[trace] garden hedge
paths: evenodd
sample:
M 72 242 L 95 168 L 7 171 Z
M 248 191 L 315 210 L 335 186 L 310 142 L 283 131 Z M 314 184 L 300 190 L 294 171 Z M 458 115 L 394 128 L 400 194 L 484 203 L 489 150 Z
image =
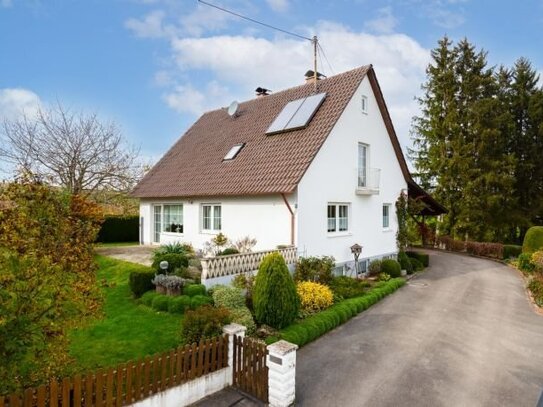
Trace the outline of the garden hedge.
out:
M 302 346 L 312 341 L 368 308 L 386 296 L 392 293 L 405 284 L 405 280 L 401 278 L 397 278 L 382 283 L 378 283 L 367 293 L 362 296 L 349 299 L 342 301 L 319 313 L 294 323 L 279 331 L 279 335 L 266 338 L 266 343 L 270 344 L 275 342 L 280 339 Z
M 155 275 L 154 271 L 148 267 L 144 266 L 135 266 L 133 270 L 129 273 L 129 286 L 135 298 L 139 298 L 146 292 L 154 289 L 155 287 L 152 281 Z
M 421 262 L 424 267 L 428 267 L 429 265 L 429 255 L 427 254 L 414 251 L 407 251 L 406 253 L 409 257 L 417 259 L 420 263 Z
M 201 284 L 192 284 L 185 286 L 183 289 L 183 294 L 187 295 L 190 297 L 200 295 L 204 296 L 206 293 L 206 289 L 205 285 Z
M 96 241 L 101 243 L 116 242 L 139 242 L 139 218 L 138 214 L 133 216 L 106 216 L 98 234 Z
M 516 258 L 520 257 L 519 256 L 522 252 L 522 246 L 518 245 L 504 245 L 503 250 L 503 259 Z
M 522 248 L 522 252 L 530 254 L 543 248 L 543 226 L 536 226 L 529 228 L 525 235 Z

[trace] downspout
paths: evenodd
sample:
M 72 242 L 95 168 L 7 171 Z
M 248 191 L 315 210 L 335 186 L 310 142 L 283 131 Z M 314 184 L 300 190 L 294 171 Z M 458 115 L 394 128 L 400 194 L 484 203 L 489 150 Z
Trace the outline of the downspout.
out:
M 295 214 L 284 193 L 281 193 L 281 195 L 285 203 L 285 204 L 291 215 L 291 231 L 290 236 L 291 234 L 291 241 L 290 243 L 293 247 L 295 244 Z

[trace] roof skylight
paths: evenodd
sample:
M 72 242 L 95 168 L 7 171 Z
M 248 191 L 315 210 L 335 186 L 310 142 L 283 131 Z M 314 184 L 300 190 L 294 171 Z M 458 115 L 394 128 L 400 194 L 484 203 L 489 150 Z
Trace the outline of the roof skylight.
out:
M 303 128 L 307 126 L 326 97 L 326 93 L 322 93 L 289 102 L 283 109 L 272 123 L 266 132 L 267 135 Z
M 245 143 L 240 143 L 235 145 L 228 151 L 223 160 L 224 161 L 233 160 L 238 154 L 243 147 L 244 147 Z

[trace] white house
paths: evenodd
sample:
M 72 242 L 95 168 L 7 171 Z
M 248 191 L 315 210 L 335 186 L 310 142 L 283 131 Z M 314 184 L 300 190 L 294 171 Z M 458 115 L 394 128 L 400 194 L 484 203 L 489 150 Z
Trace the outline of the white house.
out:
M 332 255 L 339 264 L 352 261 L 351 246 L 356 243 L 364 247 L 360 260 L 393 255 L 397 252 L 396 241 L 397 222 L 394 205 L 401 191 L 415 192 L 427 205 L 427 213 L 436 213 L 443 209 L 412 180 L 392 124 L 373 67 L 368 65 L 315 82 L 308 80 L 305 84 L 269 95 L 264 89 L 256 99 L 241 103 L 233 115 L 224 108 L 205 113 L 175 144 L 136 187 L 133 194 L 140 199 L 140 235 L 142 244 L 155 244 L 177 241 L 189 242 L 198 248 L 220 231 L 232 240 L 248 236 L 257 238 L 257 250 L 273 249 L 279 245 L 296 245 L 301 255 Z

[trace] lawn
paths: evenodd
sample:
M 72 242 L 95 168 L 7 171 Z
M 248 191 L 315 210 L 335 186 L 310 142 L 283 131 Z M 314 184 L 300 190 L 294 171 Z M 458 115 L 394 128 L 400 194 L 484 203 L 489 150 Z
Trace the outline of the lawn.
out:
M 180 333 L 182 316 L 165 313 L 160 313 L 142 305 L 138 305 L 132 296 L 128 286 L 128 276 L 132 268 L 141 266 L 103 256 L 95 256 L 99 267 L 96 280 L 103 286 L 104 298 L 103 317 L 87 327 L 71 332 L 70 337 L 70 353 L 76 361 L 77 370 L 85 371 L 101 367 L 109 367 L 124 362 L 171 349 L 179 345 L 182 341 Z

